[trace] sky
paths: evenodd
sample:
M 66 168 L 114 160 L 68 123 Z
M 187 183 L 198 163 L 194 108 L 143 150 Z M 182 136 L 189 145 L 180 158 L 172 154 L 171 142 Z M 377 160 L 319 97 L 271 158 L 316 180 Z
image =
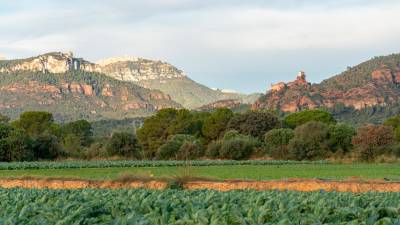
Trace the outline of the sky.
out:
M 400 1 L 396 0 L 223 0 L 38 0 L 0 0 L 0 55 L 8 59 L 29 57 L 52 51 L 73 51 L 75 55 L 94 62 L 100 59 L 124 55 L 130 55 L 145 58 L 162 60 L 170 63 L 182 70 L 192 79 L 213 88 L 232 89 L 245 93 L 264 92 L 270 87 L 271 83 L 294 80 L 298 70 L 304 70 L 310 82 L 317 83 L 344 70 L 348 66 L 352 66 L 376 56 L 400 52 Z

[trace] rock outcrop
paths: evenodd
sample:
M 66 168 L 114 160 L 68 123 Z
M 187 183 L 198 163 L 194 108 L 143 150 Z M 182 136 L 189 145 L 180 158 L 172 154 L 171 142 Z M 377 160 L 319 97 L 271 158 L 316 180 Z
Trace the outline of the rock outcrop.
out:
M 356 110 L 361 110 L 368 107 L 389 105 L 400 101 L 400 54 L 383 57 L 378 57 L 349 69 L 341 74 L 333 77 L 324 81 L 319 84 L 310 84 L 305 78 L 305 73 L 301 71 L 293 82 L 286 83 L 282 82 L 272 85 L 270 89 L 252 105 L 252 109 L 270 109 L 279 110 L 285 112 L 295 112 L 306 108 L 310 109 L 322 107 L 330 109 L 339 106 L 354 108 Z
M 2 60 L 0 63 L 0 73 L 13 73 L 19 71 L 37 71 L 45 73 L 64 73 L 70 71 L 79 71 L 103 73 L 115 79 L 126 81 L 136 81 L 149 80 L 163 78 L 168 79 L 172 78 L 185 77 L 184 72 L 167 63 L 160 61 L 149 60 L 140 58 L 127 56 L 123 57 L 119 57 L 102 60 L 97 63 L 92 63 L 81 58 L 75 58 L 72 52 L 65 53 L 59 52 L 53 52 L 31 58 L 16 60 Z
M 224 100 L 220 100 L 203 106 L 198 108 L 200 110 L 205 111 L 216 110 L 214 109 L 224 108 L 233 109 L 240 106 L 242 104 L 240 100 L 236 99 L 228 99 Z

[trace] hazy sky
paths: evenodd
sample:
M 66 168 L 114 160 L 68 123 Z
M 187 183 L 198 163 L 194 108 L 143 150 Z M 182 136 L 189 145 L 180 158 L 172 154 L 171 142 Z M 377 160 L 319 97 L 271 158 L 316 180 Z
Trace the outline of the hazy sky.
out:
M 113 0 L 0 0 L 0 54 L 8 58 L 19 58 L 31 56 L 51 51 L 72 51 L 78 56 L 93 61 L 112 56 L 129 55 L 166 61 L 185 71 L 192 79 L 212 87 L 235 89 L 244 92 L 264 92 L 273 82 L 293 80 L 299 69 L 304 69 L 310 82 L 318 82 L 340 72 L 347 67 L 378 55 L 400 52 L 400 0 L 394 0 L 252 0 Z

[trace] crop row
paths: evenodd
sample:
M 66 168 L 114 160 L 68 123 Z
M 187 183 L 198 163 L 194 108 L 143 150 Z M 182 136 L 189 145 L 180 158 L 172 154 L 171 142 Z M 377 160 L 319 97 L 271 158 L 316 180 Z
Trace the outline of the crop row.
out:
M 53 162 L 9 162 L 11 163 L 3 162 L 0 163 L 0 170 L 13 170 L 36 169 L 54 169 L 77 168 L 97 168 L 120 167 L 150 167 L 183 166 L 187 165 L 196 166 L 210 166 L 233 165 L 272 165 L 295 164 L 323 164 L 329 162 L 323 161 L 289 161 L 267 160 L 246 160 L 242 161 L 228 160 L 206 160 L 184 161 L 178 161 L 170 160 L 162 161 L 140 160 L 115 160 L 111 161 L 75 161 Z
M 106 190 L 102 189 L 60 190 L 14 189 L 0 189 L 0 224 L 99 224 L 137 224 L 141 225 L 154 224 L 212 224 L 216 225 L 233 224 L 359 224 L 369 225 L 380 224 L 400 224 L 400 193 L 367 193 L 361 194 L 326 192 L 263 191 L 263 192 L 247 190 L 224 192 L 202 190 L 196 191 L 168 190 L 163 191 L 139 189 L 133 190 Z

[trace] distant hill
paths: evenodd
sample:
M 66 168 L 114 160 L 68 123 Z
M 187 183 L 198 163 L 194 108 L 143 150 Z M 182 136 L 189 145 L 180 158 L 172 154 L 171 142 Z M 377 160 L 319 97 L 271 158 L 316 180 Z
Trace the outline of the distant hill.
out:
M 178 108 L 183 107 L 178 103 L 174 102 L 169 95 L 157 90 L 150 90 L 129 82 L 119 81 L 103 74 L 100 67 L 80 58 L 76 58 L 70 53 L 55 52 L 25 59 L 11 60 L 0 60 L 0 113 L 5 114 L 13 118 L 17 117 L 21 112 L 31 110 L 42 110 L 52 112 L 57 120 L 64 121 L 73 120 L 81 118 L 91 120 L 114 119 L 122 119 L 149 115 L 159 109 L 169 107 Z
M 157 89 L 171 96 L 173 100 L 181 104 L 185 107 L 190 109 L 194 109 L 219 100 L 231 99 L 235 99 L 243 103 L 251 104 L 261 95 L 259 94 L 246 95 L 238 93 L 226 92 L 219 90 L 214 90 L 196 82 L 191 79 L 182 71 L 168 63 L 160 61 L 131 57 L 118 57 L 99 61 L 96 63 L 102 67 L 101 71 L 105 74 L 116 79 L 126 81 L 130 81 L 143 87 L 153 89 Z
M 368 122 L 377 123 L 394 114 L 400 113 L 398 105 L 400 98 L 400 54 L 394 54 L 386 56 L 377 57 L 350 68 L 340 74 L 325 80 L 318 84 L 312 84 L 307 81 L 304 73 L 300 72 L 295 81 L 287 83 L 282 82 L 274 85 L 252 105 L 252 109 L 273 109 L 285 112 L 293 112 L 308 108 L 325 108 L 330 111 L 334 112 L 337 118 L 355 123 L 363 123 Z

